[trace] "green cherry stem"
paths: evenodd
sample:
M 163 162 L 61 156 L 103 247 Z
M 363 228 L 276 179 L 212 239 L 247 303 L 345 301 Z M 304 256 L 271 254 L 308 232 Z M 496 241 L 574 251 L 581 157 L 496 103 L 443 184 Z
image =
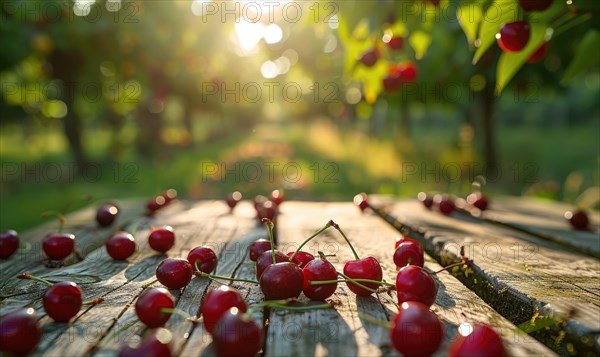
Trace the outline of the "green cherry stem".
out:
M 220 276 L 206 273 L 205 272 L 197 271 L 196 274 L 202 277 L 206 277 L 210 279 L 217 280 L 225 280 L 230 281 L 245 282 L 255 284 L 259 284 L 259 282 L 254 280 L 242 279 L 236 278 L 232 278 Z
M 358 314 L 359 318 L 360 318 L 370 323 L 381 327 L 388 328 L 388 329 L 393 327 L 392 323 L 389 321 L 385 321 L 377 319 L 369 315 L 359 312 Z
M 329 221 L 326 225 L 309 237 L 303 242 L 300 245 L 290 258 L 290 261 L 294 261 L 293 260 L 298 253 L 302 248 L 305 245 L 313 239 L 322 233 L 332 225 L 330 223 L 333 221 Z
M 177 315 L 182 317 L 194 324 L 199 323 L 200 319 L 197 317 L 191 316 L 185 312 L 179 309 L 173 308 L 161 308 L 160 311 L 161 313 L 165 313 L 173 315 Z
M 395 286 L 394 284 L 386 282 L 387 281 L 380 281 L 369 279 L 365 279 L 359 278 L 357 279 L 353 279 L 354 282 L 365 283 L 372 283 L 389 286 Z M 347 282 L 347 280 L 339 279 L 341 280 L 326 280 L 312 281 L 311 280 L 310 285 L 325 285 L 334 283 L 339 282 Z
M 288 305 L 289 302 L 297 301 L 294 299 L 290 299 L 286 300 L 266 300 L 254 305 L 249 308 L 247 313 L 252 313 L 262 308 L 274 308 L 291 311 L 307 311 L 321 309 L 329 309 L 333 307 L 332 305 L 327 303 L 323 304 L 315 305 L 293 306 Z
M 334 228 L 339 232 L 340 232 L 343 237 L 349 246 L 356 260 L 360 260 L 360 259 L 353 246 L 350 241 L 342 230 L 337 223 L 336 223 L 331 220 L 330 219 L 329 224 Z
M 267 218 L 263 218 L 261 222 L 264 222 L 268 232 L 271 249 L 272 260 L 272 264 L 276 264 L 275 247 L 274 243 L 273 228 L 273 222 Z
M 53 283 L 49 281 L 42 278 L 38 277 L 28 274 L 21 274 L 16 276 L 18 279 L 29 280 L 33 280 L 47 285 L 50 286 L 54 285 Z
M 142 289 L 145 289 L 152 285 L 158 281 L 157 279 L 155 279 L 151 280 L 152 281 L 146 283 L 141 286 Z
M 375 293 L 378 291 L 375 289 L 373 289 L 364 285 L 360 283 L 356 280 L 345 275 L 345 274 L 338 272 L 338 274 L 348 281 L 359 287 L 371 292 Z
M 58 218 L 59 222 L 58 233 L 61 233 L 63 227 L 65 223 L 65 219 L 64 215 L 60 212 L 52 210 L 48 211 L 45 211 L 39 216 L 44 219 L 50 216 L 54 216 Z

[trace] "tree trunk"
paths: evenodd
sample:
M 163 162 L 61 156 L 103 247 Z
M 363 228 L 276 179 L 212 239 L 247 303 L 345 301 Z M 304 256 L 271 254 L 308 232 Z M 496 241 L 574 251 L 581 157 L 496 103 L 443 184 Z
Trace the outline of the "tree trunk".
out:
M 493 114 L 495 98 L 494 95 L 494 86 L 488 84 L 482 92 L 483 107 L 482 124 L 484 143 L 483 142 L 484 147 L 485 173 L 487 177 L 499 174 L 498 173 L 498 161 L 495 140 L 495 132 L 493 122 Z
M 62 80 L 65 86 L 63 99 L 67 107 L 68 112 L 63 121 L 63 129 L 75 162 L 79 170 L 85 167 L 87 162 L 81 140 L 82 128 L 80 117 L 74 110 L 75 92 L 73 86 L 77 86 L 81 67 L 84 60 L 81 54 L 73 51 L 55 50 L 48 58 L 53 70 L 53 77 Z

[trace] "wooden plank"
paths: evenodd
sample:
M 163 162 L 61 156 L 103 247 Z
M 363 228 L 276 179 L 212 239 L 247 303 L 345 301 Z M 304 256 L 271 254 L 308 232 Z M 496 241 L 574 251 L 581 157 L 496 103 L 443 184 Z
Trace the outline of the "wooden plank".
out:
M 13 256 L 8 259 L 0 261 L 0 299 L 25 293 L 30 289 L 30 284 L 25 284 L 14 277 L 18 274 L 25 272 L 43 277 L 61 274 L 60 270 L 48 268 L 42 263 L 46 258 L 41 246 L 42 239 L 48 234 L 57 230 L 57 221 L 53 218 L 52 221 L 20 234 L 21 242 L 21 247 Z M 132 219 L 138 217 L 143 211 L 143 206 L 139 200 L 117 201 L 116 203 L 122 209 L 115 223 L 109 227 L 98 227 L 95 220 L 97 205 L 91 206 L 66 216 L 66 224 L 63 230 L 75 234 L 76 238 L 76 248 L 83 259 L 91 252 L 102 246 L 107 238 L 116 228 L 127 223 Z M 78 263 L 80 261 L 73 255 L 64 260 L 64 264 L 68 266 Z M 83 279 L 76 282 L 83 282 Z
M 527 325 L 531 319 L 538 319 L 538 325 L 533 325 L 531 334 L 558 352 L 573 351 L 580 354 L 590 353 L 595 354 L 600 353 L 599 337 L 596 333 L 600 328 L 600 288 L 597 281 L 600 276 L 600 263 L 596 259 L 559 250 L 552 244 L 524 233 L 500 227 L 492 226 L 459 214 L 448 217 L 428 210 L 415 200 L 408 200 L 395 202 L 374 197 L 370 200 L 373 206 L 384 204 L 385 208 L 377 211 L 397 228 L 404 224 L 412 228 L 411 236 L 422 241 L 428 253 L 443 265 L 459 261 L 459 247 L 464 246 L 467 257 L 473 260 L 468 271 L 458 270 L 455 276 L 504 316 L 514 323 Z M 548 328 L 541 328 L 544 321 L 549 323 Z
M 239 229 L 244 231 L 243 221 L 236 221 L 233 217 L 226 215 L 227 209 L 223 203 L 208 201 L 196 205 L 181 213 L 162 216 L 156 220 L 156 225 L 170 224 L 174 227 L 176 234 L 176 245 L 168 251 L 168 257 L 186 257 L 189 250 L 198 245 L 207 244 L 217 247 L 213 242 L 227 243 L 231 235 Z M 142 290 L 140 285 L 153 278 L 156 265 L 167 256 L 154 254 L 157 260 L 143 266 L 140 270 L 144 272 L 144 278 L 127 288 L 134 291 L 130 304 L 121 309 L 114 326 L 103 335 L 101 341 L 91 349 L 92 355 L 102 356 L 115 355 L 127 340 L 141 334 L 146 329 L 140 321 L 130 324 L 136 320 L 134 308 L 135 300 Z M 202 296 L 208 282 L 204 279 L 194 278 L 187 287 L 179 291 L 171 290 L 176 299 L 176 308 L 180 309 L 193 316 L 197 314 L 199 309 L 198 298 Z M 188 334 L 196 327 L 178 315 L 173 315 L 165 326 L 173 332 L 172 346 L 174 351 L 178 351 L 185 344 Z M 117 328 L 117 327 L 127 326 L 119 332 L 117 339 L 110 336 Z M 158 282 L 153 286 L 161 286 Z M 218 248 L 215 253 L 219 254 Z
M 123 315 L 131 306 L 137 296 L 141 292 L 140 285 L 154 276 L 155 267 L 165 256 L 156 254 L 147 245 L 147 238 L 149 231 L 149 224 L 156 225 L 164 224 L 164 219 L 179 213 L 185 215 L 189 205 L 182 203 L 167 208 L 151 220 L 148 225 L 140 228 L 135 236 L 138 246 L 137 252 L 126 262 L 118 262 L 111 259 L 106 253 L 103 246 L 90 253 L 82 262 L 54 271 L 58 274 L 64 275 L 79 274 L 94 274 L 102 276 L 102 281 L 81 286 L 85 297 L 96 297 L 101 296 L 105 298 L 105 302 L 91 308 L 83 309 L 75 319 L 69 324 L 56 324 L 47 317 L 40 319 L 44 335 L 36 354 L 41 355 L 83 355 L 94 348 L 97 342 L 108 333 L 110 329 L 120 328 L 128 316 L 124 320 Z M 209 221 L 212 217 L 228 212 L 224 204 L 220 210 L 215 209 L 212 202 L 197 205 L 205 207 L 205 216 Z M 186 238 L 185 226 L 181 227 L 175 226 L 177 234 L 176 244 L 183 245 L 188 238 Z M 39 300 L 33 301 L 22 300 L 23 305 L 30 305 L 38 308 L 38 314 L 44 315 Z M 45 289 L 42 285 L 35 288 L 39 297 Z M 17 307 L 17 303 L 12 303 L 10 307 Z M 198 223 L 202 223 L 203 219 L 198 219 Z M 175 249 L 170 252 L 178 253 Z
M 236 222 L 243 221 L 247 225 L 246 230 L 239 232 L 229 240 L 227 245 L 221 249 L 216 274 L 222 276 L 244 279 L 255 279 L 254 263 L 249 259 L 247 251 L 248 247 L 253 241 L 266 236 L 264 227 L 257 224 L 253 206 L 248 202 L 244 201 L 239 203 L 234 211 L 234 218 Z M 212 337 L 204 328 L 203 324 L 198 324 L 189 334 L 189 338 L 179 350 L 179 356 L 215 356 L 212 347 Z M 223 283 L 229 285 L 240 291 L 249 305 L 255 304 L 264 298 L 258 286 L 243 282 Z M 201 279 L 206 284 L 206 288 L 201 296 L 195 298 L 203 300 L 204 296 L 210 289 L 216 288 L 221 284 L 217 282 L 210 282 L 206 279 Z M 263 324 L 262 311 L 257 311 L 253 316 L 259 324 Z M 197 307 L 201 307 L 201 301 Z
M 596 257 L 600 257 L 600 212 L 589 211 L 588 215 L 590 219 L 590 231 L 580 231 L 574 230 L 563 216 L 566 211 L 573 210 L 572 206 L 566 204 L 523 198 L 506 197 L 494 199 L 490 210 L 482 212 L 482 218 L 502 223 L 534 234 L 547 239 L 567 246 L 571 245 L 585 252 L 591 252 Z
M 368 297 L 357 297 L 347 289 L 346 284 L 340 284 L 336 292 L 330 300 L 339 302 L 334 310 L 324 310 L 293 313 L 282 311 L 270 312 L 266 356 L 343 355 L 397 355 L 390 343 L 387 330 L 362 320 L 358 313 L 366 314 L 381 320 L 390 320 L 397 309 L 395 292 L 383 293 Z M 277 227 L 281 246 L 284 251 L 297 245 L 332 219 L 342 227 L 361 256 L 373 255 L 381 262 L 384 273 L 384 279 L 393 282 L 397 272 L 392 259 L 394 243 L 398 233 L 375 215 L 361 215 L 358 209 L 350 203 L 317 203 L 287 202 L 282 205 Z M 515 356 L 532 355 L 552 355 L 552 352 L 529 336 L 515 334 L 516 327 L 497 313 L 479 298 L 448 273 L 444 272 L 436 277 L 440 287 L 435 304 L 432 308 L 444 322 L 446 334 L 444 344 L 436 355 L 445 355 L 448 344 L 455 336 L 456 326 L 465 321 L 488 323 L 501 333 L 510 354 Z M 344 262 L 353 258 L 351 252 L 342 238 L 334 229 L 328 229 L 327 233 L 306 246 L 305 250 L 315 254 L 320 250 L 336 256 L 329 259 L 341 272 Z M 427 256 L 426 269 L 439 270 L 440 266 Z M 307 299 L 301 295 L 301 300 Z

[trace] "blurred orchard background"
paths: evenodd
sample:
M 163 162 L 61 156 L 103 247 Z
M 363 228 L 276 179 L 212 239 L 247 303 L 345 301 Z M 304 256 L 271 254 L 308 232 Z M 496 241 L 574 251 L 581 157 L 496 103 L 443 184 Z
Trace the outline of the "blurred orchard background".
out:
M 472 180 L 488 180 L 483 189 L 490 194 L 530 195 L 598 208 L 600 144 L 600 113 L 599 28 L 600 3 L 595 0 L 550 0 L 548 9 L 527 11 L 522 0 L 227 1 L 9 0 L 2 2 L 0 28 L 0 86 L 1 228 L 24 229 L 40 223 L 40 212 L 51 209 L 68 211 L 89 204 L 83 196 L 98 202 L 109 198 L 150 197 L 167 188 L 176 188 L 182 198 L 220 198 L 237 189 L 247 198 L 281 188 L 290 199 L 349 200 L 359 191 L 414 197 L 418 191 L 443 191 L 462 196 L 470 191 Z M 497 45 L 496 35 L 504 23 L 525 20 L 531 29 L 524 49 L 508 54 Z

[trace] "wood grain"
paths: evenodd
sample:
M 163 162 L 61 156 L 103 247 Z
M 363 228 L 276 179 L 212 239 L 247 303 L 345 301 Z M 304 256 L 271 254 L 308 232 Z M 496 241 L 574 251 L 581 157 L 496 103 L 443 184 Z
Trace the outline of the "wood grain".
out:
M 478 294 L 487 303 L 515 324 L 522 324 L 533 330 L 531 334 L 556 351 L 564 354 L 572 351 L 582 354 L 588 353 L 595 354 L 600 353 L 599 336 L 594 333 L 600 329 L 600 287 L 598 283 L 600 275 L 600 262 L 593 258 L 567 252 L 546 241 L 524 233 L 505 228 L 489 225 L 481 221 L 458 214 L 448 217 L 426 209 L 417 200 L 392 201 L 374 197 L 371 203 L 375 206 L 382 204 L 385 208 L 379 212 L 394 225 L 401 226 L 400 222 L 413 228 L 414 237 L 421 240 L 430 254 L 443 265 L 459 261 L 459 248 L 464 245 L 466 256 L 473 261 L 469 270 L 457 270 L 456 275 L 462 282 Z M 530 324 L 533 318 L 538 324 Z
M 390 320 L 397 310 L 395 293 L 382 293 L 368 297 L 357 297 L 347 289 L 346 284 L 340 284 L 331 300 L 341 302 L 334 310 L 297 313 L 278 311 L 270 314 L 266 356 L 343 355 L 397 355 L 390 343 L 387 329 L 362 320 L 359 313 L 368 315 L 381 320 Z M 374 215 L 361 215 L 358 209 L 350 203 L 313 203 L 287 202 L 282 205 L 282 213 L 278 219 L 278 227 L 281 247 L 296 246 L 331 219 L 340 225 L 352 242 L 360 256 L 372 255 L 380 261 L 384 272 L 384 279 L 394 282 L 396 269 L 392 259 L 394 242 L 398 232 Z M 440 289 L 433 309 L 444 322 L 446 334 L 444 344 L 436 355 L 445 356 L 447 346 L 455 336 L 456 326 L 464 321 L 488 323 L 501 333 L 510 354 L 515 356 L 534 355 L 552 355 L 553 352 L 529 336 L 515 333 L 516 327 L 497 313 L 446 271 L 437 276 Z M 329 229 L 326 234 L 314 240 L 305 250 L 315 254 L 320 249 L 337 255 L 329 259 L 341 272 L 344 262 L 353 258 L 345 242 L 335 230 Z M 432 271 L 442 268 L 429 257 L 425 266 Z

